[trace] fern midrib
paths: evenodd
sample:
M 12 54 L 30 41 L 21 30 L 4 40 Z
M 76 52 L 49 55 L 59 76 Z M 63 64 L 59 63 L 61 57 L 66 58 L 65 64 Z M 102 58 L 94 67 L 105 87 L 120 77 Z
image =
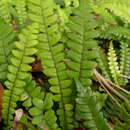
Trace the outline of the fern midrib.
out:
M 57 66 L 55 60 L 51 45 L 51 43 L 49 39 L 49 36 L 46 23 L 44 13 L 42 13 L 42 19 L 45 26 L 45 31 L 47 36 L 48 46 L 49 44 L 49 49 L 51 53 L 52 58 L 55 68 L 58 81 L 58 86 L 60 87 L 61 101 L 62 108 L 64 117 L 64 128 L 62 129 L 67 130 L 67 122 L 66 113 L 63 101 L 64 101 L 63 94 L 62 85 L 61 87 L 60 78 L 58 72 Z M 41 5 L 41 11 L 44 12 L 44 10 Z M 42 4 L 43 3 L 39 4 L 42 5 Z
M 83 57 L 85 50 L 85 46 L 84 48 L 85 44 L 85 20 L 82 21 L 84 22 L 80 25 L 82 25 L 83 33 L 82 40 L 83 38 L 82 42 L 83 40 L 82 45 L 82 49 L 81 53 L 80 64 L 79 75 L 78 79 L 79 78 L 80 81 L 82 77 L 82 73 L 83 69 L 82 71 L 83 61 Z
M 9 114 L 10 110 L 11 107 L 10 107 L 12 99 L 12 97 L 13 93 L 12 95 L 15 85 L 15 83 L 17 79 L 18 76 L 19 78 L 18 74 L 19 76 L 19 70 L 20 72 L 21 65 L 23 61 L 23 58 L 25 54 L 26 47 L 24 47 L 23 54 L 18 68 L 15 79 L 14 80 L 13 85 L 11 89 L 11 95 L 9 101 L 9 105 L 7 115 L 7 125 L 9 120 L 10 122 L 9 118 Z M 24 43 L 24 45 L 25 45 L 25 44 Z

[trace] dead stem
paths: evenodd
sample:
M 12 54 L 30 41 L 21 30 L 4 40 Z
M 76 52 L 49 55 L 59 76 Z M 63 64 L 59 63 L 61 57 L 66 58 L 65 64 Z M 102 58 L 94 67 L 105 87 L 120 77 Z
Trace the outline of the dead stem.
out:
M 120 107 L 121 107 L 120 103 L 116 100 L 106 88 L 99 77 L 96 75 L 96 77 L 101 85 L 108 94 L 116 104 Z
M 122 77 L 130 80 L 130 77 L 125 75 L 122 75 Z
M 110 81 L 111 80 L 106 79 L 110 85 L 111 84 L 114 88 L 115 87 L 121 90 L 125 93 L 128 94 L 130 94 L 130 92 L 129 92 L 123 88 L 117 85 Z
M 120 98 L 126 101 L 127 100 L 129 100 L 127 98 L 122 95 L 111 86 L 113 84 L 109 84 L 111 83 L 107 81 L 109 80 L 107 80 L 99 73 L 98 73 L 96 69 L 93 69 L 93 72 L 99 81 L 100 78 L 100 80 L 105 87 L 110 91 Z M 119 90 L 119 85 L 118 88 Z M 116 87 L 117 87 L 117 86 L 116 85 Z

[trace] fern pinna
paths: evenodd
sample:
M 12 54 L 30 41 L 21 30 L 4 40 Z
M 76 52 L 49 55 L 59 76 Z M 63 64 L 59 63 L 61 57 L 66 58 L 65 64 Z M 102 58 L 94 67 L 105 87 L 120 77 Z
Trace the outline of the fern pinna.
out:
M 12 40 L 14 40 L 15 34 L 13 31 L 13 29 L 8 24 L 7 25 L 3 19 L 0 19 L 0 80 L 1 80 L 5 81 L 6 79 L 7 69 L 8 63 L 9 65 L 9 60 L 12 48 L 13 48 Z
M 83 84 L 84 85 L 89 86 L 91 83 L 90 77 L 92 76 L 92 70 L 96 65 L 96 63 L 92 60 L 97 57 L 97 53 L 95 50 L 97 42 L 93 39 L 97 36 L 97 32 L 95 30 L 96 26 L 97 28 L 97 24 L 94 20 L 94 17 L 92 13 L 92 9 L 91 9 L 89 4 L 90 4 L 89 0 L 80 0 L 80 6 L 74 10 L 72 14 L 73 14 L 70 18 L 70 20 L 68 24 L 69 29 L 70 29 L 67 35 L 68 39 L 67 44 L 68 49 L 67 52 L 67 56 L 69 60 L 67 63 L 67 64 L 70 69 L 68 73 L 71 78 L 76 77 L 80 78 L 79 79 Z
M 104 119 L 103 118 L 103 113 L 101 113 L 99 108 L 101 108 L 97 105 L 99 105 L 96 100 L 97 99 L 92 96 L 92 91 L 90 87 L 86 87 L 82 86 L 82 84 L 78 81 L 80 80 L 75 79 L 77 90 L 78 94 L 77 92 L 76 104 L 77 102 L 76 107 L 76 120 L 83 120 L 83 125 L 89 130 L 109 130 L 109 128 Z
M 72 123 L 73 121 L 72 117 L 73 113 L 72 110 L 73 106 L 71 104 L 71 95 L 72 91 L 70 87 L 71 83 L 71 79 L 70 81 L 66 73 L 66 67 L 64 61 L 65 56 L 64 55 L 64 45 L 60 40 L 62 39 L 59 28 L 60 27 L 57 22 L 58 18 L 57 14 L 56 14 L 54 9 L 55 5 L 53 1 L 51 0 L 29 0 L 28 6 L 29 10 L 29 18 L 33 21 L 38 23 L 39 25 L 39 30 L 40 32 L 38 36 L 39 42 L 38 46 L 37 46 L 39 50 L 37 54 L 40 59 L 41 59 L 43 67 L 43 73 L 45 73 L 49 78 L 49 82 L 51 86 L 50 89 L 53 94 L 53 97 L 54 101 L 58 102 L 60 108 L 56 111 L 59 116 L 60 123 L 63 129 L 63 130 L 67 130 L 72 129 L 74 127 Z
M 10 7 L 10 1 L 8 0 L 1 0 L 0 3 L 0 17 L 3 18 L 8 24 L 11 20 L 11 16 Z
M 31 57 L 31 56 L 37 52 L 37 50 L 34 46 L 38 43 L 36 39 L 37 39 L 37 35 L 35 35 L 39 32 L 37 31 L 38 25 L 36 24 L 32 24 L 34 25 L 30 25 L 27 29 L 23 29 L 22 33 L 18 36 L 20 40 L 19 42 L 14 42 L 16 49 L 12 50 L 12 53 L 11 62 L 8 66 L 7 80 L 5 83 L 6 88 L 7 86 L 7 90 L 4 91 L 4 95 L 3 113 L 3 117 L 5 120 L 6 125 L 10 128 L 10 127 L 12 124 L 13 116 L 16 106 L 17 106 L 16 103 L 19 99 L 20 95 L 23 91 L 23 88 L 25 85 L 26 84 L 24 80 L 29 77 L 28 71 L 31 70 L 31 66 L 27 64 L 29 64 L 32 63 L 35 59 Z
M 35 81 L 33 81 L 31 76 L 27 79 L 26 84 L 26 86 L 24 88 L 23 94 L 21 94 L 21 101 L 23 101 L 23 103 L 22 105 L 28 110 L 29 110 L 30 115 L 33 117 L 32 120 L 32 124 L 39 126 L 41 128 L 45 128 L 49 130 L 60 130 L 60 128 L 58 128 L 57 121 L 56 123 L 57 119 L 57 118 L 53 109 L 52 110 L 53 105 L 52 94 L 48 93 L 45 93 L 42 89 L 41 87 L 36 85 Z

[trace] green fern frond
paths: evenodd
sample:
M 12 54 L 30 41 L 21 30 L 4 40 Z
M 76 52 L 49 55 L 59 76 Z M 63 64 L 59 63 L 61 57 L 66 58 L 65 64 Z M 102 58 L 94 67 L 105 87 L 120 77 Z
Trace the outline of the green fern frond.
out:
M 95 10 L 100 12 L 101 15 L 102 13 L 103 12 L 107 10 L 107 12 L 111 12 L 115 14 L 117 16 L 118 16 L 124 20 L 124 22 L 130 22 L 130 18 L 129 14 L 130 10 L 130 1 L 126 0 L 119 0 L 121 1 L 115 0 L 104 0 L 100 2 L 99 3 L 97 6 L 97 8 L 99 9 Z
M 19 24 L 23 25 L 27 19 L 27 0 L 23 0 L 17 1 L 19 0 L 13 0 L 12 3 L 12 4 L 14 7 L 15 10 L 16 8 L 16 12 L 17 16 L 15 17 L 18 17 L 19 23 Z
M 66 67 L 64 61 L 65 58 L 64 53 L 64 45 L 62 41 L 61 32 L 59 28 L 59 24 L 57 23 L 58 17 L 54 10 L 55 9 L 55 5 L 53 1 L 51 0 L 29 0 L 28 7 L 30 12 L 29 14 L 29 18 L 33 21 L 37 22 L 39 25 L 40 34 L 38 36 L 39 42 L 40 42 L 38 46 L 37 46 L 39 50 L 37 54 L 40 59 L 41 59 L 43 67 L 43 72 L 48 78 L 49 76 L 49 82 L 51 86 L 50 89 L 53 94 L 53 99 L 59 104 L 59 108 L 57 111 L 58 116 L 59 114 L 59 119 L 63 130 L 68 130 L 73 129 L 73 117 L 72 119 L 73 114 L 72 109 L 68 109 L 68 107 L 69 107 L 73 108 L 71 104 L 71 95 L 72 91 L 70 87 L 71 83 L 66 73 Z
M 5 22 L 3 19 L 0 19 L 0 80 L 4 80 L 3 81 L 6 79 L 7 69 L 8 63 L 9 65 L 9 60 L 12 48 L 13 48 L 13 44 L 11 44 L 11 43 L 15 36 L 15 33 L 14 33 L 12 28 L 7 24 Z
M 130 29 L 125 27 L 119 26 L 110 26 L 104 29 L 105 30 L 100 30 L 99 33 L 100 33 L 99 36 L 101 38 L 108 39 L 112 40 L 111 39 L 115 40 L 130 39 Z
M 114 18 L 113 15 L 107 12 L 109 11 L 105 10 L 103 9 L 105 8 L 99 8 L 100 4 L 99 3 L 101 2 L 98 2 L 98 5 L 93 5 L 93 10 L 97 13 L 95 14 L 100 14 L 99 19 L 99 24 L 103 30 L 107 27 L 108 27 L 109 24 L 115 24 L 113 25 L 117 24 L 117 20 L 116 22 L 115 16 Z
M 8 24 L 11 20 L 11 16 L 10 9 L 10 0 L 1 0 L 0 3 L 0 17 L 3 18 Z
M 111 80 L 111 74 L 109 69 L 108 60 L 106 55 L 100 47 L 98 49 L 98 55 L 97 59 L 99 68 L 101 69 L 103 74 L 107 79 Z
M 115 120 L 115 118 L 120 116 L 120 109 L 117 105 L 116 103 L 115 105 L 115 101 L 114 103 L 110 96 L 108 96 L 107 99 L 106 98 L 102 111 L 103 109 L 103 113 L 104 115 L 107 119 L 112 118 L 113 120 L 114 122 Z M 117 98 L 116 98 L 117 100 L 119 99 Z
M 121 46 L 120 53 L 120 70 L 122 75 L 124 75 L 129 76 L 130 74 L 130 48 L 128 46 L 128 42 L 130 41 L 123 41 L 125 42 L 121 42 L 120 48 Z M 124 86 L 127 82 L 129 81 L 127 79 L 123 79 Z
M 13 116 L 15 109 L 17 105 L 16 103 L 19 99 L 20 95 L 23 91 L 23 88 L 25 85 L 26 84 L 24 80 L 30 75 L 27 72 L 31 70 L 31 66 L 27 64 L 33 63 L 35 59 L 31 57 L 31 56 L 37 52 L 37 50 L 34 46 L 38 43 L 36 39 L 37 39 L 37 35 L 35 35 L 39 32 L 37 31 L 38 25 L 36 24 L 32 24 L 34 25 L 30 25 L 27 29 L 23 29 L 22 33 L 18 35 L 20 40 L 19 42 L 15 42 L 15 45 L 16 49 L 12 51 L 11 63 L 8 66 L 7 80 L 5 83 L 5 84 L 7 88 L 4 92 L 4 96 L 3 113 L 3 117 L 5 120 L 6 125 L 10 128 L 12 124 Z
M 53 103 L 52 99 L 52 95 L 48 93 L 46 94 L 43 92 L 40 86 L 36 86 L 36 85 L 35 81 L 33 81 L 31 76 L 27 79 L 26 84 L 25 88 L 24 86 L 24 91 L 22 95 L 21 96 L 21 101 L 23 101 L 23 104 L 22 104 L 28 111 L 29 109 L 29 111 L 32 116 L 33 117 L 32 122 L 34 125 L 38 125 L 39 127 L 48 129 L 49 130 L 61 130 L 57 127 L 59 126 L 56 124 L 57 119 L 55 114 L 53 110 L 52 109 Z
M 68 74 L 71 78 L 75 77 L 79 78 L 79 79 L 85 86 L 89 86 L 91 83 L 90 77 L 92 76 L 92 70 L 96 65 L 96 63 L 92 60 L 96 58 L 98 54 L 96 50 L 97 44 L 97 43 L 94 39 L 97 35 L 97 31 L 96 33 L 95 29 L 97 25 L 96 21 L 94 21 L 94 17 L 92 13 L 92 9 L 91 9 L 89 4 L 90 4 L 89 0 L 80 0 L 80 6 L 73 11 L 73 16 L 70 17 L 70 21 L 68 24 L 70 31 L 67 35 L 68 39 L 67 44 L 68 49 L 67 52 L 67 56 L 70 61 L 67 62 L 67 64 L 70 70 L 68 73 Z
M 78 92 L 76 100 L 76 119 L 80 121 L 81 120 L 83 121 L 83 125 L 84 125 L 86 129 L 91 130 L 108 130 L 110 129 L 106 123 L 103 117 L 103 115 L 100 111 L 100 107 L 101 108 L 97 102 L 96 98 L 93 96 L 92 91 L 90 87 L 86 87 L 82 86 L 82 84 L 77 80 L 75 80 L 77 88 L 77 92 Z
M 113 79 L 116 84 L 120 84 L 120 81 L 121 73 L 119 69 L 119 65 L 118 64 L 116 55 L 115 51 L 113 47 L 113 43 L 111 40 L 109 47 L 108 53 L 108 57 L 109 63 L 108 61 L 110 72 L 111 70 L 111 74 Z
M 130 128 L 130 124 L 129 126 L 130 122 L 130 105 L 128 101 L 124 101 L 126 102 L 122 105 L 121 112 L 120 111 L 122 118 L 123 121 L 122 121 L 118 119 L 117 119 L 115 128 L 113 129 L 118 130 L 129 130 Z
M 54 111 L 52 110 L 53 102 L 52 98 L 53 98 L 52 94 L 48 93 L 47 93 L 44 98 L 42 101 L 42 99 L 37 97 L 33 97 L 33 103 L 34 107 L 32 107 L 29 111 L 32 116 L 33 116 L 32 123 L 41 127 L 42 128 L 49 130 L 60 130 L 60 127 L 59 129 L 56 123 L 57 119 L 57 118 Z
M 43 100 L 45 95 L 40 86 L 37 86 L 34 80 L 33 81 L 31 76 L 27 79 L 26 83 L 26 87 L 25 85 L 24 90 L 22 94 L 21 95 L 20 101 L 23 101 L 23 104 L 22 105 L 28 110 L 31 106 L 32 108 L 33 102 L 33 98 L 37 98 L 36 97 L 42 100 Z

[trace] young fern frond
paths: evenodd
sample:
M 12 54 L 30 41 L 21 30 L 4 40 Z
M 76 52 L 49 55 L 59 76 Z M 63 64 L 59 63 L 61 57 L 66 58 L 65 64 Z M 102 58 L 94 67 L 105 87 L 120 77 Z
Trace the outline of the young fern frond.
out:
M 67 44 L 68 49 L 67 52 L 67 57 L 70 61 L 67 62 L 69 69 L 68 75 L 72 78 L 76 77 L 86 86 L 90 86 L 91 82 L 90 76 L 91 77 L 92 75 L 92 70 L 96 65 L 96 63 L 92 60 L 97 57 L 97 51 L 95 51 L 96 46 L 97 48 L 97 43 L 94 39 L 97 35 L 97 31 L 96 33 L 95 29 L 97 25 L 96 21 L 94 21 L 94 15 L 93 17 L 92 11 L 90 7 L 90 3 L 89 0 L 80 0 L 79 4 L 81 5 L 79 7 L 74 9 L 73 14 L 74 15 L 70 17 L 70 21 L 68 24 L 68 26 L 70 30 L 67 35 L 68 39 Z
M 8 24 L 7 25 L 3 19 L 0 19 L 0 80 L 5 81 L 7 72 L 7 67 L 9 63 L 9 60 L 12 48 L 13 48 L 13 44 L 11 44 L 12 40 L 14 40 L 15 34 L 13 31 L 13 30 Z
M 28 6 L 29 10 L 29 18 L 33 21 L 38 23 L 40 32 L 38 36 L 39 44 L 38 46 L 37 46 L 39 50 L 37 54 L 38 56 L 41 60 L 43 67 L 43 72 L 48 78 L 49 76 L 49 82 L 51 86 L 50 89 L 53 94 L 53 98 L 59 105 L 59 109 L 58 107 L 57 114 L 59 115 L 60 125 L 62 126 L 63 130 L 69 130 L 73 129 L 73 117 L 72 119 L 73 114 L 72 109 L 68 109 L 68 107 L 73 108 L 71 104 L 71 95 L 72 91 L 70 87 L 71 83 L 66 73 L 66 67 L 64 61 L 65 58 L 64 53 L 64 46 L 63 42 L 61 42 L 62 37 L 60 32 L 58 22 L 57 24 L 58 17 L 54 10 L 55 6 L 54 2 L 51 0 L 29 0 Z
M 108 53 L 108 57 L 109 63 L 108 61 L 110 72 L 111 70 L 111 74 L 113 79 L 116 84 L 120 84 L 121 83 L 120 79 L 121 81 L 121 73 L 119 69 L 119 65 L 118 64 L 116 55 L 115 51 L 113 47 L 113 42 L 112 41 L 108 44 L 110 44 L 109 47 Z
M 128 46 L 128 42 L 130 42 L 125 40 L 124 42 L 121 42 L 120 48 L 121 46 L 120 53 L 120 70 L 122 75 L 124 75 L 129 76 L 130 74 L 130 48 Z M 127 85 L 125 84 L 129 81 L 127 79 L 123 79 L 124 86 L 125 85 Z
M 5 122 L 9 129 L 11 127 L 13 118 L 13 115 L 15 111 L 15 109 L 17 105 L 16 103 L 19 99 L 20 95 L 23 91 L 23 88 L 25 85 L 26 84 L 24 80 L 29 77 L 28 71 L 32 70 L 31 69 L 30 63 L 34 62 L 35 59 L 32 57 L 31 56 L 35 54 L 37 51 L 37 50 L 34 46 L 38 43 L 37 38 L 38 29 L 38 25 L 36 24 L 31 24 L 27 29 L 23 29 L 22 33 L 18 36 L 20 40 L 19 42 L 15 42 L 15 45 L 16 49 L 12 51 L 11 63 L 8 66 L 7 81 L 5 82 L 5 86 L 8 88 L 4 91 L 4 95 L 3 100 L 4 100 L 3 109 L 3 119 L 5 119 Z
M 103 112 L 102 114 L 99 108 L 101 108 L 97 102 L 96 98 L 93 97 L 92 91 L 90 87 L 86 87 L 82 86 L 82 84 L 78 81 L 80 80 L 75 80 L 77 89 L 78 94 L 77 92 L 76 105 L 76 120 L 84 120 L 83 124 L 86 129 L 91 130 L 108 130 L 110 129 L 106 123 L 103 117 Z

